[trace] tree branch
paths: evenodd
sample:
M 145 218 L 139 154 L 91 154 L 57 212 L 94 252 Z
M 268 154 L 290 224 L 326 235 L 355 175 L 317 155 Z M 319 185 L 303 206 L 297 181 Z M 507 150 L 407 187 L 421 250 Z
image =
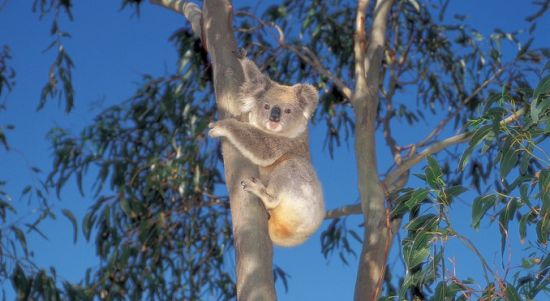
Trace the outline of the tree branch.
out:
M 366 86 L 367 88 L 366 79 L 365 65 L 366 33 L 365 29 L 366 15 L 366 11 L 369 5 L 370 0 L 359 0 L 358 3 L 357 14 L 355 23 L 354 44 L 354 65 L 355 79 L 356 81 L 354 94 L 352 102 L 355 102 L 355 99 L 359 99 L 362 95 L 359 95 L 359 92 L 366 92 Z
M 367 45 L 365 29 L 366 13 L 369 4 L 369 0 L 359 0 L 358 4 L 354 42 L 355 74 L 356 85 L 352 99 L 352 103 L 356 118 L 355 129 L 355 153 L 357 165 L 361 206 L 365 222 L 363 247 L 361 252 L 355 289 L 355 300 L 378 300 L 378 285 L 383 276 L 385 263 L 384 249 L 389 248 L 387 240 L 391 238 L 388 231 L 381 231 L 386 225 L 385 195 L 377 171 L 376 140 L 375 136 L 379 98 L 379 90 L 381 79 L 381 71 L 386 35 L 387 18 L 394 0 L 377 0 L 373 14 L 373 20 Z
M 352 96 L 352 92 L 350 88 L 338 77 L 325 68 L 323 66 L 317 56 L 308 48 L 304 46 L 300 46 L 300 47 L 283 44 L 282 47 L 290 50 L 297 54 L 300 59 L 305 63 L 311 66 L 320 74 L 326 77 L 333 82 L 336 87 L 349 101 Z
M 450 137 L 444 140 L 433 144 L 419 153 L 409 159 L 404 161 L 402 165 L 399 166 L 386 177 L 384 181 L 386 183 L 391 183 L 394 181 L 421 161 L 428 156 L 438 152 L 452 145 L 468 141 L 472 137 L 473 133 L 462 133 L 457 135 Z M 500 121 L 500 126 L 505 125 L 515 120 L 519 117 L 525 113 L 525 109 L 522 108 L 504 119 Z
M 325 219 L 330 219 L 337 218 L 345 216 L 360 214 L 362 213 L 361 204 L 353 204 L 351 205 L 346 205 L 342 207 L 327 211 Z M 408 181 L 409 174 L 405 172 L 397 182 L 391 185 L 382 182 L 382 184 L 388 187 L 388 195 L 395 191 L 402 188 Z M 393 233 L 397 232 L 397 228 Z
M 202 13 L 199 7 L 194 3 L 183 0 L 149 0 L 151 4 L 158 5 L 172 10 L 177 13 L 184 15 L 186 19 L 190 22 L 192 29 L 194 33 L 197 37 L 202 37 L 201 23 Z

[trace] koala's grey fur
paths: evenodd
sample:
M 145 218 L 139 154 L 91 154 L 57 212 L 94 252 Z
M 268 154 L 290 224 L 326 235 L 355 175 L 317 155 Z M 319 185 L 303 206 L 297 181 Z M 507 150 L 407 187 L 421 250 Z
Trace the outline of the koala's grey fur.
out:
M 293 246 L 304 242 L 321 224 L 325 215 L 322 188 L 310 160 L 307 129 L 308 122 L 318 102 L 318 92 L 312 85 L 300 84 L 289 86 L 278 84 L 262 73 L 252 61 L 243 58 L 241 62 L 245 76 L 245 81 L 241 88 L 241 112 L 249 114 L 249 123 L 244 123 L 231 118 L 212 123 L 209 135 L 213 137 L 223 137 L 236 147 L 243 155 L 259 167 L 260 178 L 243 179 L 241 183 L 243 189 L 259 197 L 271 215 L 268 222 L 270 238 L 274 243 L 281 246 Z

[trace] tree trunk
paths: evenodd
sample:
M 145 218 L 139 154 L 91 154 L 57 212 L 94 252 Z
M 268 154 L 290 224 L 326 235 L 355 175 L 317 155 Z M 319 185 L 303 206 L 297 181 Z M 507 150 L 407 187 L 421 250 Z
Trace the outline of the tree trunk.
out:
M 365 221 L 363 244 L 359 262 L 355 291 L 355 300 L 377 300 L 383 279 L 387 257 L 392 237 L 391 231 L 386 218 L 385 193 L 377 171 L 376 141 L 375 137 L 379 96 L 380 77 L 384 52 L 387 17 L 394 0 L 377 0 L 373 12 L 373 20 L 368 40 L 366 38 L 365 25 L 366 11 L 369 7 L 369 0 L 359 0 L 356 21 L 356 33 L 354 39 L 355 71 L 356 81 L 354 93 L 351 100 L 356 118 L 355 135 L 355 152 L 359 183 L 358 183 L 363 214 Z
M 376 110 L 369 110 L 364 108 L 361 115 L 356 115 L 355 142 L 355 147 L 361 203 L 365 221 L 363 246 L 360 258 L 355 289 L 355 300 L 376 300 L 378 282 L 382 280 L 382 275 L 385 264 L 385 247 L 387 239 L 387 233 L 385 221 L 384 194 L 379 182 L 376 165 L 374 130 L 376 119 Z M 366 101 L 375 101 L 371 97 L 367 97 Z
M 222 142 L 222 147 L 226 184 L 229 193 L 237 264 L 237 300 L 276 300 L 272 267 L 272 243 L 268 236 L 266 211 L 257 198 L 242 190 L 240 183 L 241 179 L 258 175 L 258 170 L 251 162 L 247 160 L 232 146 L 226 142 Z M 227 0 L 205 0 L 202 13 L 203 29 L 203 36 L 211 61 L 214 77 L 214 85 L 219 115 L 220 118 L 232 118 L 231 109 L 238 100 L 238 90 L 244 79 L 242 69 L 235 52 L 237 48 L 232 29 L 232 3 Z

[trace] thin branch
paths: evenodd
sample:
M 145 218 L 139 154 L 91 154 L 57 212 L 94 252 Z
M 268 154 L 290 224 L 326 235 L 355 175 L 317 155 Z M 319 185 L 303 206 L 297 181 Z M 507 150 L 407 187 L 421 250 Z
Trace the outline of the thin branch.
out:
M 352 215 L 362 214 L 361 204 L 354 204 L 352 205 L 347 205 L 342 207 L 327 211 L 325 219 L 330 219 L 342 217 Z M 388 187 L 388 193 L 390 194 L 395 191 L 402 188 L 408 181 L 409 174 L 407 173 L 402 175 L 400 179 L 394 184 L 388 186 L 385 181 L 381 183 L 387 187 Z M 394 229 L 394 233 L 397 232 L 398 229 Z
M 355 204 L 351 205 L 348 205 L 335 209 L 327 211 L 326 214 L 325 219 L 331 219 L 351 215 L 361 214 L 362 213 L 361 206 L 360 204 Z
M 435 143 L 421 152 L 407 160 L 403 162 L 403 164 L 399 166 L 385 178 L 384 182 L 391 183 L 394 181 L 411 168 L 418 163 L 428 156 L 438 152 L 452 145 L 468 141 L 472 137 L 473 133 L 462 133 L 457 135 L 450 137 L 442 141 Z M 500 121 L 500 125 L 505 125 L 515 120 L 526 112 L 523 107 L 506 118 Z
M 416 147 L 422 147 L 426 145 L 443 130 L 450 121 L 457 116 L 461 109 L 459 106 L 455 111 L 449 114 L 445 119 L 441 120 L 437 126 L 424 138 L 420 141 L 415 144 Z
M 197 37 L 202 37 L 201 23 L 202 15 L 201 9 L 194 3 L 183 0 L 149 0 L 151 4 L 158 5 L 169 9 L 179 14 L 184 15 L 186 19 L 190 22 L 193 32 Z
M 544 15 L 546 11 L 550 8 L 550 0 L 546 0 L 537 4 L 540 5 L 540 9 L 532 15 L 527 17 L 526 20 L 530 22 L 531 22 Z
M 439 134 L 448 123 L 451 120 L 457 116 L 463 107 L 467 104 L 473 99 L 485 88 L 492 82 L 499 77 L 502 73 L 508 66 L 505 66 L 500 68 L 488 78 L 480 85 L 466 98 L 461 102 L 461 106 L 455 109 L 455 111 L 450 114 L 437 125 L 426 137 L 416 144 L 417 147 L 422 147 L 429 143 L 433 138 Z

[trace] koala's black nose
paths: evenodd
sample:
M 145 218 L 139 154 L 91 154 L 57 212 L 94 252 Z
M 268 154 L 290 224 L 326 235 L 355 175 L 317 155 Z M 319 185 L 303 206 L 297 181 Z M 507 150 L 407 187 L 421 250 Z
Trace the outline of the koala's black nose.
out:
M 276 106 L 274 106 L 271 111 L 270 114 L 269 120 L 275 122 L 276 122 L 280 121 L 281 111 L 280 107 Z

